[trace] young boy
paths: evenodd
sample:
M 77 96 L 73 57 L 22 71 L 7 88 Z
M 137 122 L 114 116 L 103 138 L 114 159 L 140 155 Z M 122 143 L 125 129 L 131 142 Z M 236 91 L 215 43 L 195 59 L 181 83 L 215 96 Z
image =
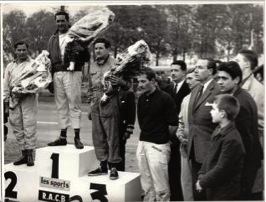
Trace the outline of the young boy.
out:
M 234 120 L 238 113 L 240 108 L 238 100 L 231 95 L 227 94 L 216 95 L 211 111 L 212 122 L 219 124 L 212 135 L 211 145 L 205 161 L 199 172 L 199 177 L 195 187 L 199 192 L 203 189 L 206 189 L 207 193 L 207 200 L 238 200 L 240 191 L 240 182 L 245 152 L 241 137 L 234 124 Z

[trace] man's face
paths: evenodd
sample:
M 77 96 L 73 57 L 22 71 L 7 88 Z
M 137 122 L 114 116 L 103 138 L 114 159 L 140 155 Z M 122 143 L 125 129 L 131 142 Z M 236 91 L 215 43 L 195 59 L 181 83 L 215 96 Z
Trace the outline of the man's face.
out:
M 196 80 L 195 73 L 193 72 L 186 75 L 186 81 L 191 91 L 199 82 L 200 81 Z
M 209 77 L 211 73 L 211 70 L 207 68 L 208 61 L 207 60 L 203 60 L 202 59 L 198 60 L 198 61 L 196 65 L 195 74 L 196 80 L 201 81 L 199 82 L 203 82 L 206 81 Z
M 179 65 L 171 65 L 171 71 L 170 75 L 171 75 L 173 81 L 178 82 L 182 81 L 183 77 L 184 79 L 185 73 L 185 72 L 181 70 L 181 66 Z
M 232 79 L 232 78 L 227 72 L 223 71 L 218 71 L 217 74 L 217 82 L 220 88 L 221 92 L 227 93 L 231 93 L 238 84 L 239 78 L 239 77 L 234 78 L 236 79 Z
M 210 112 L 212 118 L 212 122 L 215 123 L 220 123 L 222 118 L 221 116 L 222 116 L 221 112 L 218 108 L 216 103 L 213 103 L 212 106 L 212 108 Z
M 149 94 L 154 89 L 155 81 L 152 79 L 151 81 L 149 80 L 148 79 L 146 75 L 147 74 L 142 74 L 137 77 L 138 83 L 138 93 L 141 94 L 145 93 Z
M 63 15 L 57 15 L 56 18 L 56 24 L 60 33 L 64 33 L 68 31 L 69 27 L 69 22 L 67 21 L 65 16 Z
M 22 61 L 26 60 L 28 56 L 28 49 L 26 45 L 27 44 L 21 44 L 23 45 L 18 45 L 15 51 L 15 53 L 18 59 Z
M 95 54 L 96 58 L 104 58 L 108 55 L 109 51 L 110 50 L 106 48 L 104 43 L 96 43 L 94 47 Z
M 240 67 L 242 71 L 246 68 L 249 68 L 250 66 L 250 62 L 243 56 L 245 55 L 239 54 L 238 53 L 235 59 L 235 63 L 236 61 Z

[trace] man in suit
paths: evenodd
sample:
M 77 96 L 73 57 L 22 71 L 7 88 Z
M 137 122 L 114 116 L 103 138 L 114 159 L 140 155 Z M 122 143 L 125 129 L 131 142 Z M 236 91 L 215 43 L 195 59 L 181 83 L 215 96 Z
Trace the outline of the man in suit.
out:
M 185 62 L 180 60 L 177 60 L 171 64 L 171 71 L 170 75 L 172 79 L 172 82 L 163 89 L 166 92 L 171 95 L 172 99 L 173 98 L 176 105 L 177 114 L 181 113 L 180 112 L 181 104 L 183 100 L 184 97 L 190 93 L 190 89 L 186 81 L 186 76 L 187 66 Z M 171 192 L 171 200 L 174 201 L 178 201 L 183 200 L 181 184 L 181 180 L 177 181 L 177 179 L 181 179 L 181 156 L 179 146 L 180 148 L 180 143 L 177 137 L 173 136 L 172 138 L 171 136 L 171 155 L 168 170 L 169 168 L 169 180 Z
M 200 168 L 204 161 L 208 151 L 210 144 L 211 139 L 211 135 L 217 125 L 212 122 L 212 118 L 210 114 L 210 107 L 206 106 L 206 103 L 212 103 L 215 96 L 220 93 L 219 87 L 214 79 L 214 75 L 216 74 L 216 62 L 211 59 L 199 59 L 197 62 L 195 72 L 196 79 L 200 82 L 201 85 L 197 86 L 191 93 L 189 104 L 188 115 L 189 128 L 188 147 L 188 157 L 191 161 L 192 171 L 193 190 L 194 200 L 205 200 L 206 196 L 203 191 L 199 192 L 195 189 L 195 185 L 197 180 L 197 175 Z
M 241 70 L 239 66 L 236 62 L 230 61 L 232 62 L 223 63 L 219 66 L 218 71 L 218 83 L 223 93 L 227 93 L 232 94 L 237 98 L 240 104 L 240 111 L 235 121 L 235 125 L 241 136 L 244 144 L 245 150 L 245 157 L 241 183 L 241 194 L 242 200 L 257 200 L 252 193 L 252 188 L 254 184 L 258 171 L 261 165 L 261 161 L 263 157 L 263 151 L 259 141 L 258 128 L 258 116 L 256 103 L 250 94 L 239 86 L 242 80 L 242 74 Z

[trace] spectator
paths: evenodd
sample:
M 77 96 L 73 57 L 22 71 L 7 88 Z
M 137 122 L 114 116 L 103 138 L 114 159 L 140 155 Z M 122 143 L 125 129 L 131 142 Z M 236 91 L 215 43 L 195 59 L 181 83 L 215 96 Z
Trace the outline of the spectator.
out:
M 213 78 L 216 73 L 216 62 L 211 59 L 199 59 L 197 62 L 195 72 L 196 79 L 200 82 L 200 85 L 194 89 L 191 93 L 189 104 L 188 115 L 189 126 L 188 149 L 188 157 L 191 161 L 192 173 L 193 185 L 195 185 L 196 184 L 198 172 L 202 165 L 205 159 L 210 145 L 211 139 L 211 135 L 215 128 L 217 124 L 212 123 L 212 119 L 209 112 L 211 107 L 205 107 L 206 103 L 212 103 L 215 96 L 220 93 L 219 87 L 216 82 Z M 194 200 L 206 200 L 206 195 L 204 191 L 200 192 L 196 191 L 195 186 L 193 186 L 193 192 Z
M 170 67 L 171 71 L 170 75 L 172 79 L 172 82 L 162 90 L 163 90 L 171 95 L 175 102 L 177 111 L 177 115 L 179 114 L 182 102 L 184 97 L 190 93 L 190 90 L 185 78 L 186 76 L 187 66 L 185 62 L 180 60 L 176 60 L 178 61 L 173 62 Z M 175 179 L 180 179 L 181 177 L 181 164 L 180 143 L 177 137 L 173 136 L 170 140 L 171 140 L 171 155 L 169 165 L 169 180 L 171 192 L 171 200 L 174 201 L 179 201 L 183 200 L 182 194 L 181 181 Z
M 141 131 L 137 151 L 137 157 L 141 178 L 141 184 L 144 191 L 144 201 L 170 201 L 170 191 L 168 173 L 168 165 L 170 157 L 170 146 L 169 141 L 170 133 L 174 134 L 176 132 L 178 121 L 175 104 L 170 95 L 156 88 L 156 78 L 155 73 L 151 68 L 146 68 L 141 75 L 138 76 L 138 80 L 139 84 L 138 88 L 140 95 L 137 109 L 138 119 Z
M 230 61 L 232 62 L 223 63 L 219 66 L 218 71 L 218 83 L 220 88 L 223 93 L 231 94 L 237 98 L 240 104 L 240 111 L 235 120 L 236 127 L 240 134 L 242 138 L 246 153 L 245 157 L 243 170 L 241 184 L 241 200 L 251 200 L 252 196 L 252 188 L 254 184 L 258 171 L 261 165 L 261 161 L 263 156 L 263 153 L 261 145 L 259 141 L 258 128 L 258 120 L 257 107 L 255 101 L 247 91 L 243 89 L 239 86 L 242 81 L 242 72 L 237 62 Z
M 136 110 L 135 95 L 133 91 L 131 90 L 125 91 L 120 89 L 119 94 L 119 110 L 120 114 L 119 121 L 120 119 L 119 130 L 119 140 L 120 156 L 122 160 L 118 165 L 117 170 L 120 171 L 125 171 L 125 163 L 126 143 L 127 141 L 130 137 L 133 132 L 134 128 L 135 121 L 136 115 Z
M 207 200 L 213 201 L 224 200 L 240 200 L 240 183 L 245 152 L 243 143 L 241 137 L 234 124 L 234 120 L 238 113 L 240 108 L 239 103 L 235 97 L 231 95 L 224 94 L 216 96 L 211 110 L 212 121 L 219 124 L 212 135 L 211 145 L 204 163 L 199 173 L 199 179 L 196 185 L 198 190 L 207 189 Z
M 181 182 L 182 190 L 184 201 L 193 201 L 192 179 L 191 166 L 188 159 L 187 150 L 187 146 L 189 133 L 188 114 L 188 110 L 190 95 L 192 94 L 188 94 L 183 100 L 181 106 L 181 110 L 179 114 L 179 120 L 178 131 L 177 129 L 176 135 L 178 138 L 181 144 L 180 143 L 181 164 Z M 186 81 L 191 91 L 200 83 L 196 80 L 194 70 L 195 72 L 195 68 L 192 68 L 187 71 L 186 76 Z
M 29 54 L 28 43 L 21 41 L 14 44 L 16 59 L 10 63 L 8 65 L 5 71 L 4 82 L 4 105 L 5 111 L 9 111 L 9 121 L 12 128 L 17 141 L 21 149 L 22 155 L 18 160 L 12 164 L 17 165 L 27 164 L 27 166 L 34 166 L 33 151 L 36 147 L 37 137 L 36 138 L 37 118 L 37 94 L 16 94 L 12 93 L 12 84 L 16 79 L 21 77 L 24 74 L 29 71 L 34 61 L 30 58 Z
M 243 77 L 242 88 L 248 91 L 256 103 L 258 112 L 258 131 L 261 145 L 263 146 L 264 144 L 264 96 L 265 90 L 263 85 L 255 78 L 253 74 L 256 70 L 258 65 L 258 58 L 257 54 L 253 51 L 251 50 L 244 49 L 240 50 L 236 58 L 236 61 L 239 65 L 243 73 Z M 264 178 L 263 170 L 264 170 L 262 165 L 257 175 L 254 185 L 252 189 L 252 193 L 253 193 L 248 200 L 263 200 L 264 183 L 263 176 Z M 260 164 L 263 165 L 263 162 Z

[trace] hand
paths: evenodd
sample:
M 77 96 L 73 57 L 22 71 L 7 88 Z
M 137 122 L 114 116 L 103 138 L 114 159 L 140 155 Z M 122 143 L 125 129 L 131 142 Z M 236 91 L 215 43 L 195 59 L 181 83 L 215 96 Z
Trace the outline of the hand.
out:
M 202 187 L 200 186 L 199 179 L 196 184 L 196 190 L 200 192 L 202 191 Z
M 124 140 L 126 140 L 130 138 L 130 133 L 129 132 L 125 132 L 123 139 Z
M 112 85 L 116 86 L 117 85 L 121 86 L 126 85 L 126 83 L 123 79 L 118 77 L 114 75 L 112 75 L 109 77 L 109 81 L 110 81 Z

